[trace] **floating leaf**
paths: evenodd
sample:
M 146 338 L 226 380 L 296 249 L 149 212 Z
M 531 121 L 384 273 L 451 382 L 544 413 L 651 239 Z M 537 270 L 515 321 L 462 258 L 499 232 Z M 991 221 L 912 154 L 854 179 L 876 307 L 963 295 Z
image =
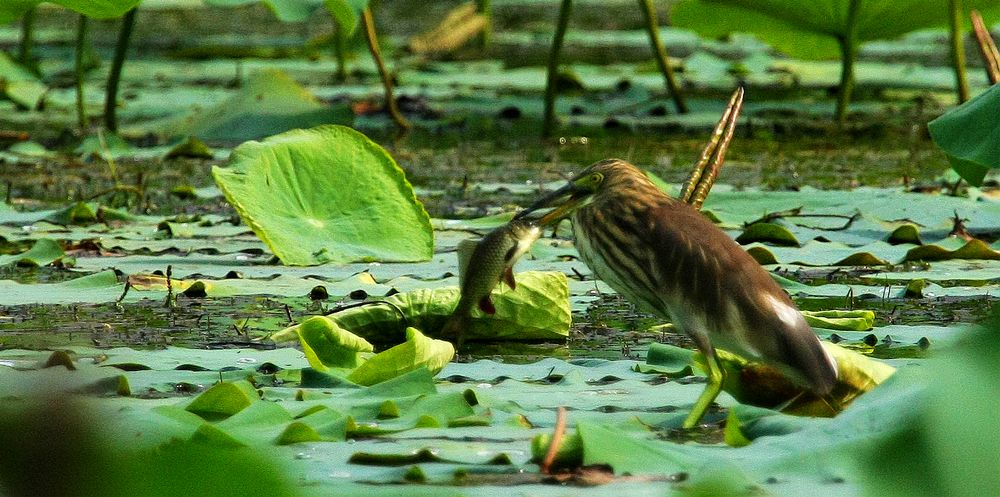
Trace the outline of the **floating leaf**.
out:
M 688 349 L 673 346 L 669 346 L 659 343 L 652 343 L 647 353 L 646 364 L 636 364 L 635 370 L 644 373 L 653 373 L 664 374 L 669 377 L 676 378 L 688 376 L 692 375 L 692 359 L 694 352 Z
M 369 359 L 348 375 L 347 379 L 361 385 L 373 385 L 420 368 L 426 368 L 434 374 L 438 372 L 454 357 L 455 351 L 453 345 L 449 342 L 433 339 L 425 336 L 416 329 L 411 327 L 406 330 L 407 340 L 401 344 L 379 353 Z
M 141 0 L 125 0 L 119 1 L 97 0 L 46 0 L 73 10 L 92 18 L 104 19 L 118 17 L 139 4 Z M 5 24 L 15 20 L 31 9 L 44 1 L 42 0 L 5 0 L 0 6 L 0 24 Z
M 974 186 L 981 186 L 984 178 L 989 169 L 1000 167 L 1000 93 L 1000 85 L 994 85 L 986 91 L 928 123 L 928 128 L 935 143 L 946 153 L 953 168 L 960 176 Z
M 290 23 L 301 22 L 308 20 L 315 10 L 323 4 L 323 0 L 204 0 L 206 4 L 221 7 L 234 7 L 259 3 L 263 4 L 274 13 L 275 17 L 281 21 Z
M 921 245 L 923 244 L 917 226 L 910 224 L 904 224 L 893 230 L 893 232 L 888 237 L 886 242 L 894 245 L 901 244 L 910 244 Z
M 12 101 L 30 109 L 36 109 L 47 91 L 47 87 L 36 76 L 26 69 L 12 61 L 6 53 L 0 51 L 0 92 Z M 0 20 L 3 16 L 3 11 L 0 7 Z M 1 19 L 0 24 L 4 23 Z
M 261 142 L 247 142 L 235 149 L 228 168 L 213 167 L 213 175 L 226 197 L 243 219 L 283 262 L 290 265 L 309 265 L 358 261 L 413 261 L 429 259 L 433 253 L 433 239 L 429 216 L 415 196 L 403 172 L 383 149 L 359 132 L 340 126 L 322 126 L 307 130 L 295 130 L 271 137 Z
M 186 410 L 209 420 L 224 418 L 234 415 L 259 400 L 259 396 L 253 385 L 246 381 L 237 381 L 235 382 L 225 382 L 217 383 L 194 399 L 187 405 Z
M 170 148 L 160 157 L 165 160 L 178 157 L 212 159 L 214 155 L 210 147 L 197 137 L 191 136 L 187 136 L 173 140 L 166 145 Z
M 314 316 L 297 325 L 285 329 L 275 334 L 270 338 L 277 342 L 298 338 L 308 361 L 311 367 L 320 371 L 325 371 L 331 368 L 354 368 L 360 363 L 359 355 L 364 352 L 372 352 L 374 349 L 372 345 L 362 338 L 342 328 L 333 320 L 325 316 Z
M 704 459 L 693 457 L 684 445 L 676 444 L 664 444 L 653 441 L 639 439 L 627 435 L 619 429 L 597 424 L 581 422 L 576 428 L 583 447 L 583 465 L 609 464 L 617 474 L 626 473 L 636 474 L 647 473 L 672 474 L 690 470 L 707 463 Z
M 102 131 L 98 136 L 87 136 L 73 152 L 88 160 L 97 157 L 107 161 L 135 153 L 133 147 L 126 141 L 117 134 Z
M 568 280 L 563 273 L 529 271 L 517 274 L 517 290 L 512 290 L 503 286 L 494 289 L 491 297 L 497 312 L 491 316 L 474 309 L 470 326 L 464 335 L 471 340 L 519 340 L 564 339 L 568 334 L 571 321 Z M 338 312 L 329 316 L 342 327 L 377 343 L 395 343 L 402 340 L 404 325 L 424 330 L 432 337 L 440 331 L 456 306 L 459 298 L 459 290 L 456 286 L 436 289 L 422 289 L 402 293 L 358 307 Z
M 171 117 L 161 121 L 136 126 L 135 132 L 153 132 L 168 136 L 182 135 L 195 136 L 207 141 L 241 142 L 247 140 L 258 139 L 296 128 L 305 128 L 332 123 L 350 123 L 354 118 L 346 106 L 331 106 L 323 103 L 284 72 L 276 69 L 265 69 L 251 74 L 236 93 L 215 105 L 208 108 L 195 110 L 190 114 L 179 118 Z
M 564 435 L 554 457 L 552 465 L 552 469 L 573 468 L 579 468 L 583 463 L 583 444 L 578 432 L 572 432 Z M 532 461 L 538 463 L 542 462 L 548 452 L 552 442 L 552 435 L 548 433 L 536 435 L 532 438 L 531 445 Z
M 744 229 L 744 231 L 735 239 L 739 244 L 747 244 L 757 242 L 768 243 L 781 246 L 789 246 L 796 247 L 800 245 L 799 241 L 795 237 L 788 229 L 780 225 L 773 223 L 754 223 Z
M 30 249 L 22 253 L 14 255 L 0 255 L 0 266 L 5 266 L 11 264 L 16 264 L 20 266 L 46 266 L 63 258 L 65 254 L 59 243 L 51 239 L 43 238 L 36 241 Z
M 813 327 L 836 330 L 859 331 L 863 331 L 871 329 L 874 325 L 875 315 L 874 311 L 868 310 L 856 310 L 852 311 L 842 310 L 824 310 L 822 311 L 801 311 L 808 324 Z
M 995 250 L 983 241 L 976 239 L 965 241 L 958 238 L 952 238 L 941 242 L 921 246 L 910 249 L 906 254 L 904 261 L 931 261 L 953 259 L 975 259 L 1000 260 L 1000 251 Z
M 762 363 L 752 362 L 724 350 L 717 349 L 720 365 L 726 373 L 722 388 L 742 403 L 770 408 L 783 405 L 782 412 L 807 416 L 832 416 L 850 404 L 854 399 L 883 382 L 896 371 L 892 366 L 829 342 L 820 343 L 836 362 L 838 367 L 838 378 L 832 392 L 824 397 L 819 397 L 794 383 L 776 369 Z M 694 355 L 693 360 L 702 370 L 706 370 L 704 356 L 699 352 Z

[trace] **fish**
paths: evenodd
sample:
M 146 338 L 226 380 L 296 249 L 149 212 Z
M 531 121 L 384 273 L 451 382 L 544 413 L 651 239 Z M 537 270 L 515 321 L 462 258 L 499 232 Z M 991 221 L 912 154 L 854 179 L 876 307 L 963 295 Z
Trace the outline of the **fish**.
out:
M 491 294 L 496 285 L 502 281 L 512 289 L 516 289 L 513 267 L 517 260 L 527 252 L 534 241 L 541 236 L 541 228 L 535 220 L 524 219 L 513 221 L 490 232 L 478 240 L 472 239 L 464 240 L 458 244 L 460 292 L 460 299 L 449 319 L 442 330 L 442 336 L 455 339 L 456 349 L 460 349 L 463 343 L 464 333 L 470 323 L 472 310 L 477 307 L 483 312 L 490 315 L 495 314 L 496 310 L 491 298 Z

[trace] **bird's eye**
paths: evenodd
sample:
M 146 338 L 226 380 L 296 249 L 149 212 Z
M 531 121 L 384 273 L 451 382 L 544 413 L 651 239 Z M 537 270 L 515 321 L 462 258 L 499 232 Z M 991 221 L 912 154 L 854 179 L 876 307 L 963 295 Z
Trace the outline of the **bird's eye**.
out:
M 598 185 L 599 184 L 603 181 L 603 174 L 599 173 L 593 173 L 590 178 L 590 183 L 594 186 Z

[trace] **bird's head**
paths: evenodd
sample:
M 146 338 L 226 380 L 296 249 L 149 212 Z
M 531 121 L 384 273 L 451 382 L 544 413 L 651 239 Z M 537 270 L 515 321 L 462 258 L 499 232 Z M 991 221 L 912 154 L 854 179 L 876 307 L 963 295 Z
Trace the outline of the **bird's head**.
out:
M 537 210 L 548 208 L 553 209 L 538 220 L 538 224 L 543 227 L 550 226 L 562 219 L 571 215 L 577 210 L 616 192 L 630 192 L 630 184 L 637 186 L 651 185 L 644 173 L 634 166 L 620 159 L 608 159 L 596 163 L 588 167 L 574 177 L 564 186 L 544 196 L 516 215 L 514 219 L 520 219 Z

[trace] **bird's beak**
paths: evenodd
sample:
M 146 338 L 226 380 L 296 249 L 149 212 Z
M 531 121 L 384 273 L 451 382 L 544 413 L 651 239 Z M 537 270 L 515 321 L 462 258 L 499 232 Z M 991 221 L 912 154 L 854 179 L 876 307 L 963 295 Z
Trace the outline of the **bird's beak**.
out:
M 520 219 L 537 210 L 551 207 L 555 207 L 550 211 L 538 219 L 539 226 L 544 228 L 555 224 L 560 220 L 569 215 L 581 202 L 585 198 L 584 191 L 572 181 L 564 186 L 547 194 L 528 207 L 517 214 L 514 219 Z

